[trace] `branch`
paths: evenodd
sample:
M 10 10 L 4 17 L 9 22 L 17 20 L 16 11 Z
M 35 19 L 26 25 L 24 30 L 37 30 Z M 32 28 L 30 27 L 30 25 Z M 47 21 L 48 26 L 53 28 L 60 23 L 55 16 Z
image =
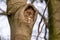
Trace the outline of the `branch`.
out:
M 0 14 L 1 15 L 7 15 L 5 11 L 1 9 L 0 10 L 3 12 L 1 13 Z
M 40 33 L 39 31 L 40 25 L 43 19 L 46 25 L 48 25 L 46 18 L 44 16 L 45 12 L 49 2 L 49 0 L 48 1 L 45 8 L 43 12 L 43 16 L 40 12 L 39 15 L 42 16 L 41 21 L 39 23 L 38 30 L 38 34 L 36 40 L 38 40 L 38 38 L 40 34 L 42 31 L 44 25 L 43 23 Z
M 38 34 L 36 38 L 36 40 L 38 40 L 38 38 L 40 34 L 41 33 L 44 26 L 44 24 L 43 24 L 40 32 L 38 32 Z
M 1 11 L 4 12 L 5 12 L 5 11 L 0 8 Z

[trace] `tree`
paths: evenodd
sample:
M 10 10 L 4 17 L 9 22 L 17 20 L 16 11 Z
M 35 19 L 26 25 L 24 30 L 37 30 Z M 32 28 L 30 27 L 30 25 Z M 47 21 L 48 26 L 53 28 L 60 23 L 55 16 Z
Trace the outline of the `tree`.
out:
M 49 31 L 50 29 L 49 34 L 49 40 L 60 40 L 60 0 L 50 0 L 49 3 L 49 24 L 50 22 Z
M 36 20 L 37 16 L 37 11 L 35 7 L 31 4 L 26 4 L 26 0 L 8 0 L 7 2 L 8 6 L 7 10 L 8 8 L 7 13 L 9 21 L 11 28 L 10 26 L 11 30 L 11 40 L 30 40 L 32 32 L 33 26 Z

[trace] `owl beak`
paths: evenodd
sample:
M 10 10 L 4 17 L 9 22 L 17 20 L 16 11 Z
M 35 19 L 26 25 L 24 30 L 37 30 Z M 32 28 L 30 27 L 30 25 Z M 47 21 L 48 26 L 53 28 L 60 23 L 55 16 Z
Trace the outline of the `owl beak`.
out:
M 27 22 L 30 23 L 31 22 L 31 18 L 28 18 L 29 21 Z

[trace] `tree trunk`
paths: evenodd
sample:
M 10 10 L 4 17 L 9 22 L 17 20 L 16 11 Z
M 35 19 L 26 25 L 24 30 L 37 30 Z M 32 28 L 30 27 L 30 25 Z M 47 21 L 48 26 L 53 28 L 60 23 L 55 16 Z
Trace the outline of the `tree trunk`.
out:
M 30 39 L 31 37 L 33 26 L 36 20 L 37 16 L 37 11 L 35 7 L 31 4 L 26 4 L 26 0 L 8 0 L 8 12 L 7 10 L 8 14 L 8 17 L 11 28 L 11 40 L 32 40 Z
M 49 40 L 60 40 L 60 0 L 50 0 L 49 5 L 49 18 L 50 16 L 49 22 L 50 24 L 49 31 L 50 29 L 49 33 L 50 31 Z M 52 17 L 52 15 L 53 15 L 53 16 Z

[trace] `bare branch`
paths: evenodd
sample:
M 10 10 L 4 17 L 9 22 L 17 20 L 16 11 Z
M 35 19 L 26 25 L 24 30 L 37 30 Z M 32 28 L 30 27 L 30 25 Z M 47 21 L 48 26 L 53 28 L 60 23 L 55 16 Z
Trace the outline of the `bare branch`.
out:
M 5 11 L 0 8 L 1 11 L 4 12 L 5 12 Z
M 4 10 L 0 9 L 2 12 L 1 14 L 0 12 L 0 15 L 6 15 L 6 12 Z
M 41 33 L 44 26 L 44 24 L 43 24 L 41 29 L 39 33 L 38 31 L 38 34 L 36 38 L 36 40 L 38 40 L 38 38 L 40 34 Z
M 49 2 L 49 0 L 48 1 L 45 8 L 43 12 L 43 16 L 40 12 L 39 15 L 42 16 L 40 23 L 39 21 L 38 30 L 38 34 L 36 40 L 38 40 L 38 38 L 40 34 L 42 31 L 44 25 L 43 23 L 40 33 L 39 31 L 40 25 L 43 19 L 45 23 L 48 27 L 48 24 L 46 18 L 44 16 L 45 12 Z

